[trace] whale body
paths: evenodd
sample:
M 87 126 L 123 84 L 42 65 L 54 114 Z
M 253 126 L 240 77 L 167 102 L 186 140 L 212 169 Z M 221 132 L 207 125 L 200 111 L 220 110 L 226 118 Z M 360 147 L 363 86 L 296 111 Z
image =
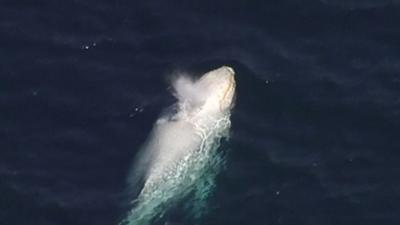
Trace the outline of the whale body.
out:
M 206 206 L 205 201 L 215 185 L 214 181 L 219 169 L 223 163 L 223 157 L 217 150 L 220 144 L 221 139 L 228 137 L 230 126 L 230 113 L 233 106 L 235 93 L 234 69 L 224 66 L 204 74 L 198 80 L 182 76 L 177 78 L 173 83 L 174 95 L 178 100 L 175 106 L 175 113 L 161 116 L 156 122 L 148 140 L 138 155 L 128 180 L 132 189 L 140 189 L 137 197 L 132 200 L 132 208 L 120 224 L 125 225 L 144 225 L 157 223 L 162 219 L 169 209 L 183 199 L 190 197 L 190 213 L 195 217 L 201 216 Z M 140 179 L 144 185 L 138 184 Z

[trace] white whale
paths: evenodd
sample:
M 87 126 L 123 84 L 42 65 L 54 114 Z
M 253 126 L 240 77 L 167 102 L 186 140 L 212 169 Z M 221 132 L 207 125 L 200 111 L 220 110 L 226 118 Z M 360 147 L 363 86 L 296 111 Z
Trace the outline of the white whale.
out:
M 178 100 L 175 113 L 163 116 L 158 119 L 148 140 L 136 159 L 132 174 L 129 178 L 132 189 L 138 188 L 138 179 L 144 179 L 144 183 L 137 197 L 132 202 L 132 208 L 120 224 L 127 225 L 145 225 L 155 223 L 161 219 L 171 206 L 188 196 L 191 196 L 192 206 L 192 212 L 195 216 L 199 216 L 205 206 L 204 202 L 214 185 L 214 179 L 223 160 L 217 150 L 221 139 L 229 135 L 230 123 L 230 112 L 233 106 L 236 86 L 233 68 L 224 66 L 206 73 L 197 80 L 184 77 L 177 78 L 173 84 L 175 96 Z

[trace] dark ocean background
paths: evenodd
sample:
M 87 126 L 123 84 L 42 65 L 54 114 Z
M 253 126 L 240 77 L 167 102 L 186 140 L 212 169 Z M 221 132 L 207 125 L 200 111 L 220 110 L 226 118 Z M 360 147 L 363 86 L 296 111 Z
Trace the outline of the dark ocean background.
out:
M 236 70 L 237 100 L 232 117 L 232 134 L 226 168 L 218 177 L 217 186 L 210 202 L 210 213 L 203 220 L 206 225 L 400 225 L 400 98 L 400 0 L 301 0 L 182 1 L 82 0 L 3 0 L 0 4 L 0 225 L 115 225 L 125 213 L 124 198 L 126 178 L 137 150 L 145 140 L 154 122 L 164 107 L 173 103 L 168 80 L 171 73 L 182 71 L 199 74 L 223 65 L 230 65 Z

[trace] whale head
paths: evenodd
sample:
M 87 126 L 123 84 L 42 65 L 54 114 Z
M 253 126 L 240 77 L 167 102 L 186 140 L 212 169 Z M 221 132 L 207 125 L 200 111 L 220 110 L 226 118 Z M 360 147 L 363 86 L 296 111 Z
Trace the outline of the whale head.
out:
M 220 110 L 218 111 L 224 112 L 231 109 L 234 103 L 235 90 L 236 84 L 234 76 L 235 74 L 234 70 L 230 67 L 226 66 L 223 66 L 219 68 L 206 73 L 200 79 L 196 81 L 196 85 L 201 89 L 205 91 L 205 101 L 202 107 L 204 110 L 211 111 Z
M 199 78 L 194 80 L 184 76 L 178 77 L 173 84 L 175 92 L 174 94 L 179 101 L 179 105 L 181 109 L 182 113 L 193 115 L 193 113 L 201 115 L 206 114 L 206 115 L 229 112 L 232 108 L 234 103 L 235 89 L 236 84 L 234 77 L 235 72 L 231 67 L 223 66 L 219 68 L 206 73 Z

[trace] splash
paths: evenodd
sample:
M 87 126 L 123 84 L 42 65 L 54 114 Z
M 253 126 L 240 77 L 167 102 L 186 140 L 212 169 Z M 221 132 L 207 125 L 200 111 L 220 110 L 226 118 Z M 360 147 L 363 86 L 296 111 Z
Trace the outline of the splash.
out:
M 194 80 L 190 77 L 183 75 L 179 75 L 173 82 L 174 92 L 174 96 L 178 99 L 181 104 L 183 103 L 186 104 L 191 105 L 194 107 L 202 105 L 206 101 L 207 97 L 207 88 L 203 87 L 199 87 Z

